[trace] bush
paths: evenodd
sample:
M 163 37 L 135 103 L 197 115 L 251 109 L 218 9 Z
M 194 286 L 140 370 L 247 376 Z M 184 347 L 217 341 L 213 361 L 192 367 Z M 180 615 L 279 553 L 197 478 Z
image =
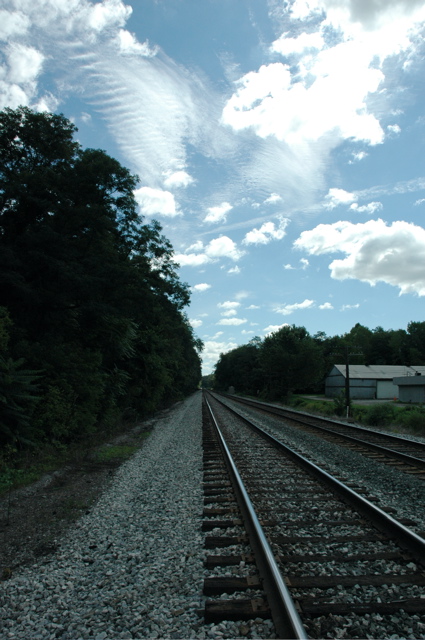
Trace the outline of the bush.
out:
M 410 431 L 419 435 L 425 435 L 425 409 L 422 407 L 417 407 L 407 408 L 407 407 L 399 414 L 399 420 L 403 427 L 404 427 Z
M 391 404 L 380 404 L 367 408 L 364 419 L 366 423 L 372 426 L 387 426 L 393 423 L 396 415 L 395 407 Z

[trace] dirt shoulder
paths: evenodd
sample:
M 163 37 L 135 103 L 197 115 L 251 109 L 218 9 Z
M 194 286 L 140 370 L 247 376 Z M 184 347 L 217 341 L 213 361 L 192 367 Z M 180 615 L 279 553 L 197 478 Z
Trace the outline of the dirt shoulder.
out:
M 121 457 L 110 457 L 99 461 L 97 453 L 100 448 L 94 448 L 86 453 L 83 460 L 66 466 L 46 475 L 31 485 L 14 491 L 0 498 L 0 580 L 8 579 L 18 567 L 30 564 L 42 556 L 46 556 L 54 552 L 59 546 L 61 538 L 75 521 L 90 510 L 113 480 L 115 470 L 126 460 Z M 160 412 L 155 418 L 143 422 L 105 444 L 102 444 L 101 449 L 126 446 L 140 448 L 159 417 L 163 416 L 165 412 Z

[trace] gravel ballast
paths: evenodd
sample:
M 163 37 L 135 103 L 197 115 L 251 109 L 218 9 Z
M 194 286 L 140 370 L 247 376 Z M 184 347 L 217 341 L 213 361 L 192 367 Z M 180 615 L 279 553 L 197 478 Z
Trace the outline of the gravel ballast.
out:
M 94 638 L 100 640 L 109 638 L 170 637 L 175 638 L 198 637 L 199 626 L 204 623 L 196 611 L 202 609 L 203 557 L 203 536 L 201 532 L 202 505 L 201 393 L 196 393 L 159 420 L 144 446 L 117 471 L 113 482 L 90 513 L 81 518 L 60 542 L 60 548 L 55 554 L 19 571 L 0 585 L 0 634 L 1 638 L 62 639 Z

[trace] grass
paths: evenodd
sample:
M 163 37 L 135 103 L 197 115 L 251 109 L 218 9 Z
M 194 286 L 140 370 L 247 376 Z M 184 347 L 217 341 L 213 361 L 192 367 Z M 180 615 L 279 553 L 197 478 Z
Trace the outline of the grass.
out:
M 139 446 L 133 445 L 106 445 L 96 452 L 94 458 L 95 462 L 123 461 L 131 457 L 139 448 Z
M 425 408 L 421 405 L 401 406 L 394 402 L 381 403 L 377 402 L 376 404 L 364 405 L 353 404 L 351 408 L 350 415 L 357 423 L 368 426 L 375 426 L 384 427 L 391 431 L 402 434 L 407 434 L 425 437 Z M 290 406 L 296 409 L 329 417 L 341 418 L 342 416 L 337 414 L 337 404 L 328 400 L 314 399 L 307 398 L 301 395 L 293 395 L 289 402 Z
M 99 446 L 99 442 L 84 442 L 70 445 L 66 447 L 62 445 L 55 447 L 50 445 L 22 452 L 18 452 L 14 447 L 7 446 L 0 453 L 0 497 L 5 495 L 12 490 L 27 486 L 40 479 L 44 474 L 53 472 L 64 466 L 75 464 L 90 459 L 96 463 L 105 463 L 112 462 L 119 464 L 129 458 L 141 447 L 149 432 L 140 432 L 136 436 L 130 435 L 132 444 L 109 444 L 105 442 Z

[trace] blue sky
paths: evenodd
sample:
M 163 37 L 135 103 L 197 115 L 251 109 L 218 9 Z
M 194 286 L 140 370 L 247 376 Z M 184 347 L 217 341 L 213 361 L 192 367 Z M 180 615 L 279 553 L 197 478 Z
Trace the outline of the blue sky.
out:
M 370 328 L 405 329 L 409 321 L 424 321 L 425 271 L 425 107 L 425 1 L 417 0 L 144 0 L 91 2 L 87 0 L 3 0 L 0 16 L 1 59 L 0 107 L 22 105 L 63 113 L 78 126 L 78 139 L 84 147 L 103 148 L 141 178 L 136 195 L 141 216 L 158 219 L 173 245 L 182 280 L 192 287 L 192 301 L 187 313 L 197 335 L 205 342 L 204 373 L 210 373 L 220 354 L 289 323 L 305 327 L 312 335 L 321 330 L 330 336 L 347 332 L 358 322 Z

